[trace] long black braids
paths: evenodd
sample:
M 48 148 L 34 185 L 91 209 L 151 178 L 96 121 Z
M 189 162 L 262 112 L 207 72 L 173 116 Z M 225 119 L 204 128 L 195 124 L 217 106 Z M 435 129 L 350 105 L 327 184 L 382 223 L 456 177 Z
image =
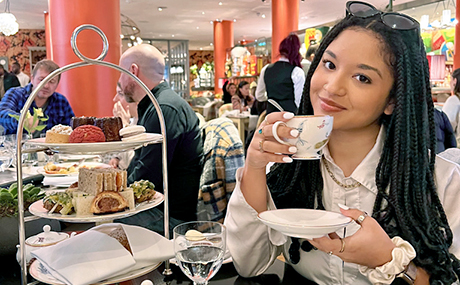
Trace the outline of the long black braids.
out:
M 388 54 L 388 64 L 392 67 L 395 82 L 389 96 L 395 106 L 392 115 L 382 115 L 380 120 L 386 132 L 386 137 L 375 177 L 378 191 L 373 210 L 373 216 L 390 237 L 399 236 L 411 243 L 417 252 L 415 264 L 425 269 L 430 275 L 430 284 L 452 284 L 460 274 L 460 261 L 448 251 L 453 241 L 453 235 L 448 223 L 447 218 L 436 191 L 434 167 L 435 159 L 434 108 L 432 103 L 427 61 L 422 41 L 416 31 L 396 31 L 386 26 L 376 18 L 363 19 L 355 17 L 347 17 L 335 26 L 324 38 L 316 54 L 306 78 L 299 114 L 314 114 L 310 99 L 310 81 L 327 47 L 346 28 L 372 30 L 382 43 L 383 49 L 382 54 Z M 310 208 L 323 209 L 322 197 L 323 185 L 320 161 L 295 161 L 290 164 L 278 164 L 273 167 L 267 177 L 267 183 L 273 198 L 278 208 Z M 395 285 L 401 281 L 396 278 Z M 296 248 L 300 247 L 296 240 Z

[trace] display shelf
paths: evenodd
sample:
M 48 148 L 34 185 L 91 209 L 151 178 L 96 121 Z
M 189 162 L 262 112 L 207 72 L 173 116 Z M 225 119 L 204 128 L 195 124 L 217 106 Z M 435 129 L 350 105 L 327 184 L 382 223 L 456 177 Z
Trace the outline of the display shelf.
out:
M 169 214 L 168 191 L 167 154 L 165 121 L 160 107 L 156 99 L 144 83 L 137 77 L 125 69 L 118 66 L 112 63 L 103 61 L 108 51 L 108 41 L 104 33 L 98 27 L 87 24 L 77 27 L 74 31 L 71 38 L 71 46 L 74 52 L 81 61 L 64 66 L 52 72 L 40 82 L 30 95 L 21 111 L 21 115 L 18 121 L 17 137 L 22 137 L 25 119 L 25 115 L 31 106 L 38 93 L 49 81 L 63 73 L 72 69 L 88 66 L 95 65 L 103 66 L 114 69 L 132 78 L 145 92 L 149 96 L 158 115 L 160 126 L 161 136 L 161 140 L 155 141 L 162 144 L 162 162 L 164 206 L 164 227 L 165 237 L 169 239 Z M 19 253 L 21 257 L 21 284 L 27 284 L 27 264 L 25 248 L 25 211 L 24 207 L 23 186 L 22 154 L 26 152 L 22 148 L 20 139 L 16 145 L 16 154 L 17 164 L 16 171 L 18 191 L 19 245 Z M 88 58 L 80 53 L 76 44 L 76 39 L 79 33 L 84 30 L 92 30 L 99 34 L 103 42 L 103 49 L 100 55 L 95 59 Z M 165 266 L 164 275 L 172 275 L 170 267 L 169 260 L 165 260 Z M 102 154 L 107 153 L 107 149 L 93 149 L 88 153 L 95 154 L 99 153 Z M 123 148 L 123 150 L 132 149 L 143 146 L 149 142 L 143 142 L 143 143 Z M 64 153 L 71 154 L 80 154 L 85 152 L 84 149 L 73 152 L 68 148 Z M 31 151 L 42 151 L 46 149 L 46 145 L 42 145 L 42 149 L 36 149 Z

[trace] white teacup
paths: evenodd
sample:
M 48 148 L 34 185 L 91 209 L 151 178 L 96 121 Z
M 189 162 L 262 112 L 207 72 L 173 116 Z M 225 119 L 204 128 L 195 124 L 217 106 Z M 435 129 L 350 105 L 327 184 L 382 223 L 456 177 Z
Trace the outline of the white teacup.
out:
M 288 145 L 293 145 L 297 147 L 297 152 L 292 157 L 293 159 L 306 160 L 320 159 L 319 151 L 325 146 L 328 141 L 333 125 L 333 117 L 328 115 L 299 115 L 286 122 L 278 121 L 272 127 L 274 138 L 279 142 Z M 299 131 L 298 137 L 293 139 L 282 139 L 278 136 L 277 131 L 278 127 L 281 123 Z

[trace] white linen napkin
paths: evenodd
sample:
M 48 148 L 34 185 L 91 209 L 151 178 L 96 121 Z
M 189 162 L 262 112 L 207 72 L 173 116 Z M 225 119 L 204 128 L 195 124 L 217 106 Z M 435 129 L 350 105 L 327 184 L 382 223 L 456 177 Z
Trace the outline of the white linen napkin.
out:
M 150 265 L 172 258 L 174 255 L 173 242 L 155 232 L 136 226 L 112 223 L 100 225 L 55 245 L 43 248 L 32 252 L 32 255 L 38 259 L 55 278 L 66 284 L 77 285 L 83 285 L 90 284 L 118 275 Z M 126 233 L 133 255 L 115 239 L 103 233 L 93 230 L 101 227 L 114 226 L 121 225 Z
M 42 183 L 43 183 L 44 186 L 49 186 L 64 187 L 68 187 L 75 182 L 79 181 L 78 180 L 78 175 L 74 175 L 76 176 L 67 176 L 57 177 L 45 176 Z

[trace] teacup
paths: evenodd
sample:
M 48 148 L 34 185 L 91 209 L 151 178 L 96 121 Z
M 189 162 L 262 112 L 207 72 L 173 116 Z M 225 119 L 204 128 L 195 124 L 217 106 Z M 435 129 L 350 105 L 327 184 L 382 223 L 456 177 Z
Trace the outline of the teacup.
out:
M 292 157 L 293 159 L 308 160 L 320 159 L 319 151 L 325 146 L 328 141 L 333 125 L 333 117 L 328 115 L 299 115 L 286 122 L 279 121 L 274 124 L 272 128 L 274 138 L 280 143 L 288 145 L 293 145 L 297 147 L 297 152 Z M 278 136 L 277 131 L 278 127 L 281 123 L 299 131 L 299 134 L 297 138 L 289 139 L 282 139 Z

